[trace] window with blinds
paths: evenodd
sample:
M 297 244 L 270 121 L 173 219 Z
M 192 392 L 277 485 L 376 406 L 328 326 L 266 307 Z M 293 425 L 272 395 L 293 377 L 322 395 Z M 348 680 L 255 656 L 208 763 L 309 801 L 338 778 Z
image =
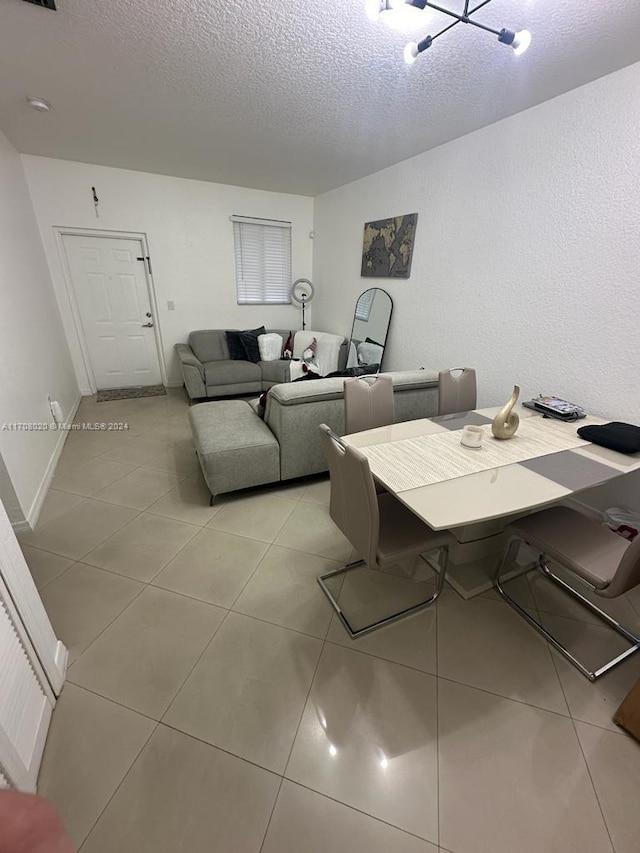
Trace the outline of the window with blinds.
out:
M 287 222 L 237 216 L 232 216 L 234 240 L 237 298 L 238 304 L 290 304 L 292 256 L 291 247 L 291 223 Z

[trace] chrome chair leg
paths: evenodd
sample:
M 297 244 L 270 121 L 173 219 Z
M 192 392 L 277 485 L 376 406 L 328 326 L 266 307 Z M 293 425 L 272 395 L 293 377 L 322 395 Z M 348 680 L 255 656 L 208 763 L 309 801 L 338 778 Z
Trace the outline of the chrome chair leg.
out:
M 495 576 L 494 583 L 495 588 L 511 607 L 515 610 L 562 655 L 568 660 L 586 677 L 592 682 L 632 655 L 640 649 L 640 638 L 631 633 L 623 626 L 568 584 L 551 570 L 544 559 L 543 553 L 539 556 L 536 568 L 544 575 L 571 597 L 583 604 L 587 609 L 620 634 L 632 644 L 629 648 L 596 670 L 590 670 L 561 643 L 512 598 L 504 589 L 502 585 L 502 575 L 513 557 L 514 549 L 520 545 L 520 539 L 512 539 L 506 549 Z
M 332 570 L 322 575 L 317 578 L 318 583 L 349 635 L 353 639 L 364 635 L 376 629 L 387 625 L 421 610 L 433 604 L 440 595 L 444 587 L 448 562 L 448 547 L 438 548 L 440 557 L 439 562 L 440 568 L 436 590 L 428 600 L 404 609 L 398 612 L 359 629 L 354 629 L 342 609 L 339 603 L 328 588 L 326 581 L 334 577 L 347 572 L 355 568 L 365 565 L 364 561 L 360 560 L 350 563 L 338 569 Z

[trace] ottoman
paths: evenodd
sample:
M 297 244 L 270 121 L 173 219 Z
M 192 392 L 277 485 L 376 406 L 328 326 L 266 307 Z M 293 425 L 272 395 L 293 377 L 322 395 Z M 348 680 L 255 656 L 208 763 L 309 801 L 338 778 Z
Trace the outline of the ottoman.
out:
M 267 483 L 280 481 L 280 450 L 278 442 L 271 431 L 245 400 L 230 400 L 198 404 L 190 408 L 189 417 L 196 450 L 205 480 L 211 492 L 211 504 L 217 494 Z

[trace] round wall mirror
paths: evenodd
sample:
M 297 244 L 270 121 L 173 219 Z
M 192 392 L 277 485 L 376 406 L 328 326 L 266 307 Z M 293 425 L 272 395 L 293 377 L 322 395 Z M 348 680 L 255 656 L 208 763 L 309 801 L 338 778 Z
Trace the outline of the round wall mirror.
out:
M 347 368 L 358 368 L 371 367 L 370 372 L 377 372 L 381 368 L 393 307 L 391 296 L 385 290 L 378 288 L 370 288 L 361 294 L 356 303 L 347 363 Z

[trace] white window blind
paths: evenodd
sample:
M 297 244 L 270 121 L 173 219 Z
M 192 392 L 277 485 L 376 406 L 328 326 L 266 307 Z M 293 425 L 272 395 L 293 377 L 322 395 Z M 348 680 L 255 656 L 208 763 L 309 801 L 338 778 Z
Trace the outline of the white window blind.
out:
M 238 216 L 232 216 L 234 239 L 237 297 L 238 304 L 291 304 L 291 222 L 277 221 Z
M 375 294 L 375 289 L 372 288 L 364 292 L 357 301 L 355 312 L 355 319 L 364 321 L 368 321 Z

